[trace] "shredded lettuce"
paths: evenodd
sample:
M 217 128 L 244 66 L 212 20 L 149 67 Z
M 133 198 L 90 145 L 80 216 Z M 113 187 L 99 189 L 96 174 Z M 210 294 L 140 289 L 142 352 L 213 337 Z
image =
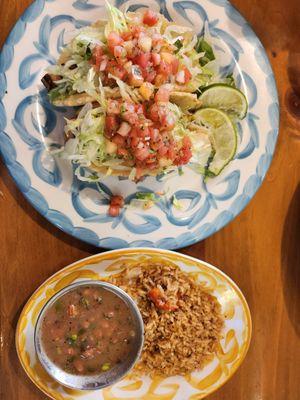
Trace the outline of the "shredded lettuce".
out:
M 184 208 L 182 203 L 181 201 L 177 199 L 176 195 L 174 194 L 172 197 L 172 203 L 176 209 L 181 210 Z
M 62 154 L 63 158 L 67 159 L 79 164 L 81 166 L 89 167 L 93 164 L 97 165 L 98 164 L 102 165 L 106 161 L 113 156 L 108 155 L 106 151 L 106 140 L 104 136 L 105 115 L 103 109 L 100 107 L 93 109 L 91 104 L 87 104 L 80 113 L 77 119 L 71 120 L 66 119 L 67 123 L 65 129 L 66 132 L 70 132 L 74 135 L 74 139 L 69 139 L 66 144 Z M 78 170 L 77 174 L 79 179 L 90 179 L 89 177 L 81 174 L 81 170 Z
M 151 192 L 137 192 L 134 199 L 131 200 L 130 205 L 131 207 L 136 208 L 140 208 L 145 210 L 150 208 L 158 201 L 158 197 L 155 193 Z
M 225 80 L 224 84 L 225 83 L 235 88 L 236 88 L 236 84 L 235 79 L 233 75 L 233 73 L 229 74 L 225 77 L 224 81 Z
M 63 51 L 58 64 L 50 67 L 46 70 L 51 74 L 60 76 L 63 78 L 55 83 L 59 85 L 49 92 L 50 101 L 53 102 L 58 99 L 63 99 L 76 93 L 86 93 L 98 100 L 100 100 L 97 90 L 98 88 L 98 83 L 94 71 L 89 62 L 92 56 L 93 48 L 97 45 L 104 45 L 104 27 L 99 25 L 82 28 L 69 44 Z
M 105 33 L 106 39 L 108 36 L 112 31 L 120 33 L 128 30 L 126 19 L 124 14 L 119 10 L 115 7 L 114 7 L 107 1 L 106 0 L 106 5 L 108 13 L 108 22 L 105 28 Z
M 149 192 L 137 192 L 136 195 L 136 199 L 141 200 L 147 200 L 156 201 L 157 199 L 156 195 L 152 192 L 151 193 Z
M 93 183 L 100 182 L 101 178 L 98 175 L 79 165 L 75 170 L 75 174 L 78 179 L 84 182 L 86 182 Z
M 206 42 L 202 36 L 201 38 L 199 38 L 195 46 L 195 50 L 199 53 L 204 53 L 204 55 L 200 60 L 200 65 L 202 66 L 206 65 L 209 61 L 215 60 L 215 56 L 212 48 L 209 43 Z

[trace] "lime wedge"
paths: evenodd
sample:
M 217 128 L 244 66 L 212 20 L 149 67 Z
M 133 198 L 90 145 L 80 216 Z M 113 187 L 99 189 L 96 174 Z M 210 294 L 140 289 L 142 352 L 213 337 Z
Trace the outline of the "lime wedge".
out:
M 201 102 L 203 107 L 207 107 L 216 108 L 226 112 L 230 117 L 235 118 L 242 119 L 246 116 L 248 108 L 248 103 L 246 98 L 244 94 L 239 90 L 229 85 L 223 84 L 213 84 L 204 89 L 204 90 L 200 97 Z
M 208 171 L 217 177 L 223 169 L 233 158 L 236 152 L 237 146 L 237 134 L 235 126 L 227 114 L 220 110 L 213 108 L 204 108 L 197 111 L 194 115 L 194 122 L 208 128 L 210 133 L 209 135 L 215 152 L 214 156 L 209 165 Z

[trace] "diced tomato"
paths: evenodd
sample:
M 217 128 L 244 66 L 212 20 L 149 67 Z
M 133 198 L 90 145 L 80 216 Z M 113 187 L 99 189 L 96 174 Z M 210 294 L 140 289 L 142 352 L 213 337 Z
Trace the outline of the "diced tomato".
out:
M 160 65 L 158 66 L 158 70 L 159 74 L 161 74 L 165 76 L 168 76 L 172 74 L 172 65 L 164 61 L 161 61 Z
M 146 109 L 146 105 L 144 103 L 142 104 L 136 104 L 135 106 L 135 110 L 137 114 L 145 114 Z
M 110 205 L 108 212 L 111 217 L 118 217 L 120 213 L 120 208 L 121 207 L 117 206 Z
M 114 53 L 114 50 L 115 46 L 119 46 L 122 45 L 123 41 L 123 40 L 119 34 L 115 32 L 110 32 L 107 39 L 108 41 L 108 46 L 111 53 Z
M 125 31 L 127 32 L 123 32 L 122 31 L 121 36 L 124 41 L 128 41 L 132 39 L 132 32 L 130 31 Z
M 151 59 L 154 66 L 158 66 L 159 65 L 161 61 L 161 57 L 160 54 L 156 53 L 152 53 L 151 55 Z
M 127 150 L 124 148 L 119 148 L 117 151 L 117 155 L 121 157 L 127 157 L 129 154 L 128 150 Z
M 184 68 L 184 82 L 185 84 L 189 82 L 191 79 L 192 75 L 190 71 L 185 67 Z
M 142 68 L 145 69 L 149 64 L 151 57 L 151 53 L 148 52 L 148 53 L 143 52 L 134 58 L 133 62 L 138 65 Z
M 132 129 L 130 136 L 131 136 L 131 140 L 130 144 L 133 149 L 135 149 L 138 145 L 140 141 L 139 136 L 138 138 L 136 131 L 135 133 L 135 129 L 136 128 Z
M 165 295 L 158 287 L 153 287 L 148 293 L 148 298 L 152 301 L 156 308 L 157 308 L 164 311 L 174 311 L 178 309 L 178 306 L 175 304 L 171 304 L 171 303 Z
M 161 157 L 165 156 L 168 152 L 168 147 L 164 145 L 163 145 L 158 149 L 158 153 L 160 157 Z
M 123 66 L 119 65 L 112 65 L 112 64 L 108 66 L 107 71 L 118 78 L 122 80 L 126 80 L 125 79 L 127 75 L 127 72 Z
M 134 103 L 130 101 L 125 101 L 123 104 L 125 108 L 125 111 L 127 111 L 131 113 L 134 113 L 135 111 L 135 105 L 136 107 L 135 103 Z
M 182 143 L 184 147 L 188 147 L 190 148 L 192 147 L 192 143 L 190 138 L 186 136 L 185 136 L 182 141 Z
M 155 140 L 151 140 L 150 145 L 151 149 L 155 151 L 158 151 L 159 149 L 163 144 L 162 140 L 159 136 L 159 138 L 154 141 Z
M 176 156 L 176 152 L 174 144 L 170 144 L 168 148 L 168 153 L 167 151 L 168 158 L 172 160 L 172 161 L 174 160 Z
M 120 114 L 121 104 L 118 100 L 114 100 L 110 99 L 107 103 L 107 113 L 109 114 L 113 114 L 117 115 Z
M 187 164 L 190 160 L 192 156 L 191 146 L 192 146 L 191 140 L 187 137 L 184 137 L 182 142 L 182 146 L 174 162 L 175 165 L 182 165 Z
M 156 72 L 155 70 L 151 70 L 148 72 L 147 73 L 144 79 L 148 82 L 151 83 L 155 80 L 156 76 Z
M 140 149 L 136 149 L 135 153 L 134 153 L 136 158 L 138 159 L 136 160 L 143 161 L 148 157 L 150 153 L 149 154 L 149 149 L 146 147 L 144 147 Z
M 172 68 L 172 74 L 175 75 L 177 74 L 179 67 L 179 60 L 175 57 L 172 62 L 171 64 Z
M 157 159 L 156 160 L 156 155 L 154 154 L 150 154 L 148 158 L 147 158 L 145 162 L 147 164 L 148 168 L 150 164 L 154 164 L 154 166 L 155 166 Z
M 160 117 L 163 128 L 167 130 L 171 130 L 174 128 L 176 121 L 176 117 L 171 113 L 169 113 L 167 112 Z
M 141 26 L 137 25 L 135 25 L 130 28 L 130 29 L 133 37 L 138 38 L 139 38 L 140 34 L 145 31 L 145 28 Z
M 139 120 L 139 118 L 137 114 L 135 112 L 125 111 L 126 112 L 122 113 L 122 118 L 126 121 L 130 123 L 131 125 L 135 125 L 138 124 Z
M 103 54 L 103 50 L 101 46 L 99 45 L 98 45 L 93 49 L 92 60 L 93 64 L 94 64 L 96 69 L 99 70 L 102 59 Z
M 124 198 L 120 195 L 114 195 L 111 197 L 110 204 L 114 206 L 124 207 L 125 201 L 124 203 Z
M 159 122 L 159 109 L 157 104 L 153 104 L 149 109 L 149 117 L 152 121 L 157 122 Z
M 149 26 L 153 26 L 157 23 L 159 18 L 156 12 L 153 11 L 149 9 L 144 13 L 143 22 L 144 24 Z
M 138 136 L 143 139 L 150 137 L 149 128 L 145 126 L 141 126 L 139 130 L 138 131 Z
M 159 130 L 154 128 L 149 128 L 149 134 L 152 141 L 155 142 L 159 139 Z
M 124 47 L 118 45 L 114 47 L 114 54 L 115 58 L 120 59 L 125 57 L 126 55 L 126 49 L 125 51 Z
M 126 138 L 118 134 L 117 134 L 112 138 L 112 142 L 116 144 L 119 147 L 123 147 L 125 146 Z
M 106 116 L 105 125 L 105 133 L 109 138 L 114 135 L 118 128 L 118 121 L 116 116 L 114 115 L 108 115 Z
M 160 87 L 155 96 L 155 102 L 169 102 L 170 94 L 170 89 L 169 89 L 165 87 Z

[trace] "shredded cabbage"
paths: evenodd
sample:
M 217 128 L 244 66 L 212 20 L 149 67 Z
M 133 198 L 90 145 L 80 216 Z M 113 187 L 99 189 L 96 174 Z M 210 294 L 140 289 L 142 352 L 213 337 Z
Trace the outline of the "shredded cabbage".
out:
M 82 108 L 76 119 L 66 119 L 65 133 L 71 134 L 75 137 L 68 140 L 63 149 L 55 150 L 64 157 L 78 165 L 75 172 L 78 179 L 89 182 L 96 182 L 100 180 L 98 174 L 90 171 L 88 167 L 103 166 L 107 168 L 107 175 L 111 175 L 114 170 L 129 171 L 129 179 L 134 180 L 137 172 L 136 168 L 131 168 L 114 154 L 107 154 L 106 147 L 108 142 L 104 135 L 107 104 L 107 99 L 121 96 L 124 100 L 142 104 L 144 100 L 138 89 L 129 85 L 112 74 L 107 77 L 114 79 L 117 85 L 113 88 L 103 85 L 101 80 L 102 72 L 97 73 L 90 63 L 95 46 L 106 46 L 108 35 L 113 31 L 120 33 L 128 30 L 129 23 L 141 24 L 142 14 L 134 13 L 123 13 L 115 7 L 106 2 L 108 13 L 108 23 L 99 22 L 89 27 L 80 29 L 69 44 L 63 51 L 58 65 L 49 67 L 48 73 L 62 77 L 54 82 L 58 85 L 49 94 L 52 101 L 78 93 L 86 93 L 99 103 L 99 107 L 93 108 L 91 102 Z M 181 67 L 186 66 L 192 75 L 191 79 L 182 89 L 191 92 L 201 92 L 203 86 L 216 82 L 229 82 L 234 85 L 233 77 L 223 78 L 219 76 L 219 66 L 214 58 L 214 38 L 210 35 L 208 22 L 204 27 L 204 36 L 198 40 L 192 28 L 170 24 L 161 16 L 156 26 L 147 28 L 150 36 L 158 31 L 171 46 L 165 46 L 174 49 Z M 191 139 L 193 156 L 190 161 L 197 170 L 204 173 L 209 159 L 213 153 L 213 145 L 211 141 L 209 132 L 206 128 L 191 122 L 191 114 L 184 112 L 176 104 L 168 103 L 167 108 L 176 118 L 175 126 L 172 132 L 173 137 L 176 142 L 181 142 L 186 135 Z M 141 202 L 155 202 L 155 195 L 151 193 L 143 193 L 141 197 L 134 200 Z M 177 167 L 172 165 L 164 169 L 164 179 L 168 179 L 173 173 L 177 172 Z M 179 202 L 174 195 L 173 201 L 174 207 L 179 208 Z M 176 76 L 171 76 L 172 82 L 176 85 Z
M 174 194 L 172 198 L 172 203 L 176 209 L 181 210 L 184 208 L 184 207 L 181 201 L 177 199 L 176 195 Z
M 107 154 L 106 149 L 106 141 L 104 134 L 105 115 L 101 107 L 95 108 L 93 109 L 91 104 L 87 104 L 80 113 L 77 119 L 71 120 L 66 119 L 67 123 L 65 129 L 66 132 L 70 132 L 74 135 L 74 139 L 69 139 L 66 144 L 62 154 L 63 158 L 67 159 L 79 164 L 81 166 L 89 167 L 93 164 L 102 164 L 113 156 Z M 79 179 L 83 178 L 85 180 L 90 178 L 85 175 L 82 175 L 81 170 L 78 169 L 77 174 Z
M 113 31 L 116 32 L 120 33 L 128 30 L 126 19 L 124 14 L 119 10 L 115 7 L 114 7 L 107 1 L 106 0 L 106 5 L 108 13 L 108 22 L 105 28 L 105 34 L 106 38 L 108 37 L 109 33 Z
M 83 167 L 79 165 L 75 170 L 75 172 L 74 172 L 77 178 L 82 181 L 85 182 L 93 183 L 100 182 L 101 179 L 99 175 L 85 168 L 81 168 Z

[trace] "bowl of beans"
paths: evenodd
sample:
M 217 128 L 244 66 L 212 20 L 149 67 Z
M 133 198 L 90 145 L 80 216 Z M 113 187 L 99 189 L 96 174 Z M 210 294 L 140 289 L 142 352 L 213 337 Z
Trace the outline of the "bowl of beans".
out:
M 45 371 L 61 384 L 68 387 L 83 390 L 97 390 L 116 383 L 130 371 L 139 359 L 143 347 L 144 333 L 143 321 L 138 308 L 134 301 L 128 294 L 118 287 L 103 281 L 81 281 L 66 287 L 57 293 L 48 301 L 39 314 L 35 329 L 35 346 L 38 357 Z

